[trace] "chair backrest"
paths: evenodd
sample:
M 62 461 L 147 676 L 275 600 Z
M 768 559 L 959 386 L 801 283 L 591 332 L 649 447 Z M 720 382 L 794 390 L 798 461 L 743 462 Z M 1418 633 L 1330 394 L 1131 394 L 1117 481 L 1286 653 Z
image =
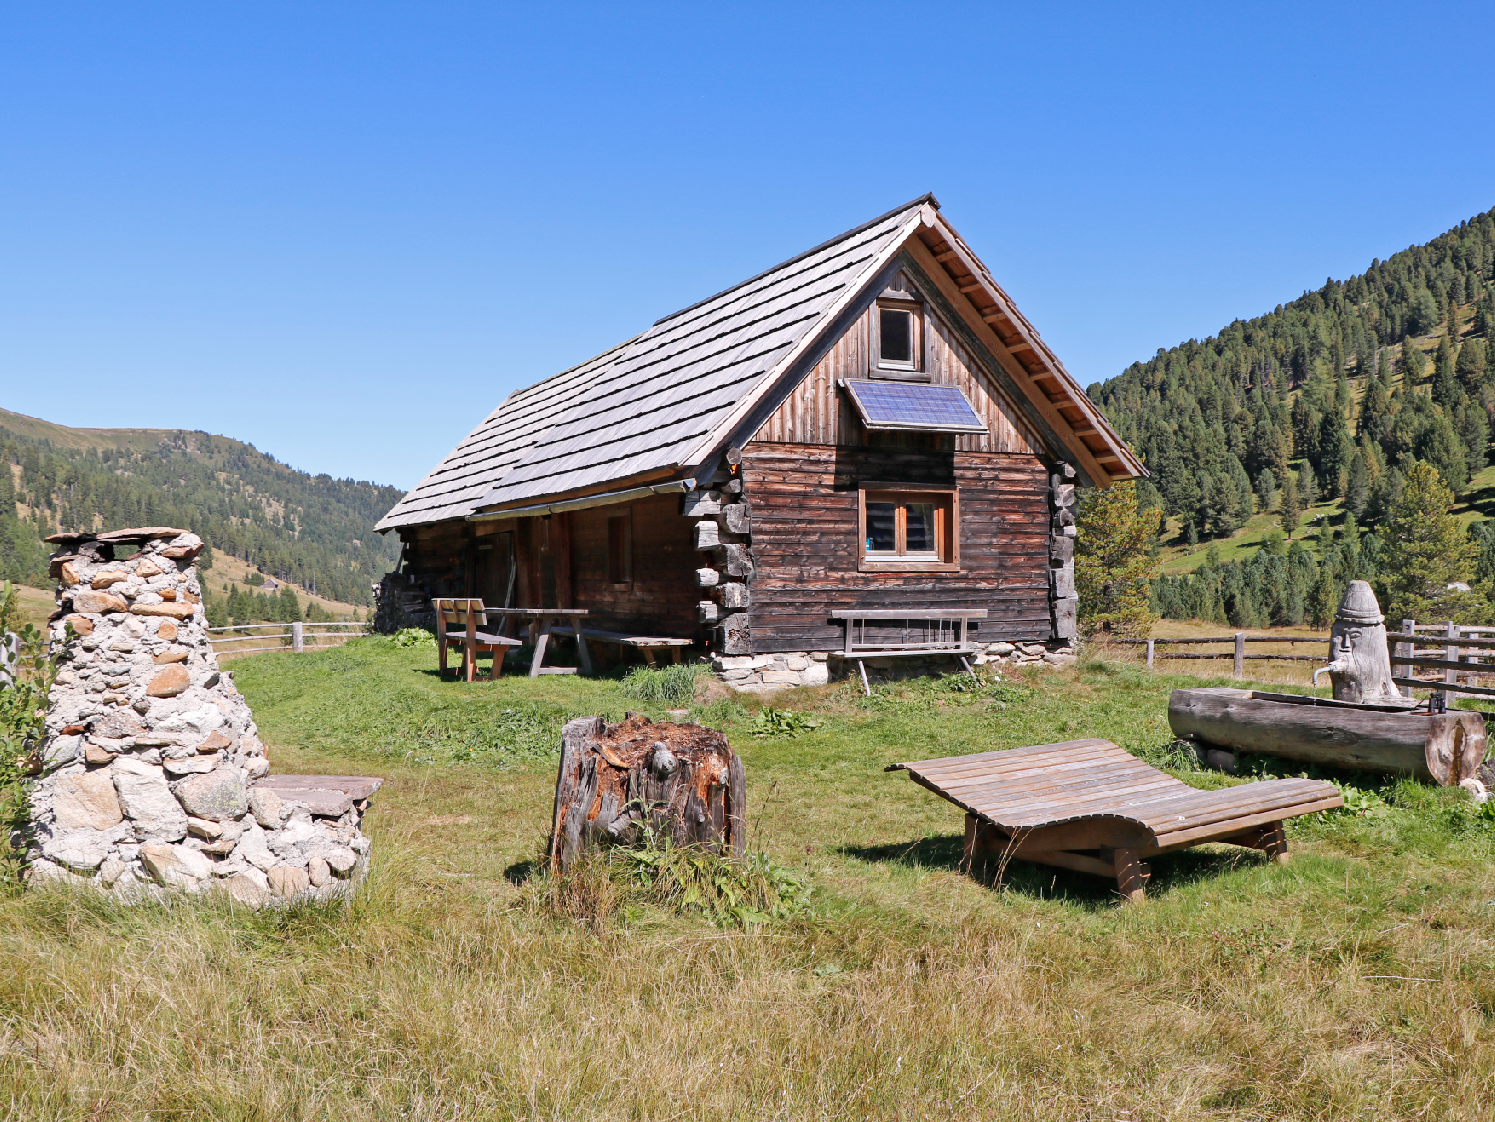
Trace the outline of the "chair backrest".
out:
M 438 630 L 442 635 L 451 630 L 472 630 L 469 626 L 469 616 L 473 617 L 472 622 L 486 626 L 486 611 L 482 600 L 477 598 L 433 598 L 433 604 L 438 616 Z

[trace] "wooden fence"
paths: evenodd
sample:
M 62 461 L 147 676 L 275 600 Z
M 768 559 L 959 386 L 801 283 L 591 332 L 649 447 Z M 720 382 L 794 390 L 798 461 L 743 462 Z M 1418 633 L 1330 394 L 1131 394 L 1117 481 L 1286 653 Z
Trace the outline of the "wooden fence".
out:
M 1311 644 L 1327 649 L 1327 637 L 1308 638 L 1298 637 L 1248 636 L 1243 632 L 1217 637 L 1137 639 L 1117 639 L 1109 641 L 1119 645 L 1146 646 L 1146 667 L 1153 668 L 1158 646 L 1230 644 L 1230 650 L 1182 653 L 1162 652 L 1161 657 L 1167 660 L 1234 660 L 1234 678 L 1244 678 L 1244 662 L 1249 661 L 1273 661 L 1327 663 L 1328 659 L 1321 654 L 1308 655 L 1268 653 L 1256 654 L 1248 653 L 1247 644 L 1273 644 L 1278 645 Z
M 1495 697 L 1495 687 L 1477 684 L 1481 675 L 1495 680 L 1495 627 L 1462 625 L 1450 621 L 1432 624 L 1417 624 L 1411 619 L 1402 619 L 1400 632 L 1388 632 L 1388 642 L 1395 644 L 1390 656 L 1393 667 L 1412 667 L 1414 673 L 1418 670 L 1442 671 L 1441 678 L 1393 677 L 1393 681 L 1407 693 L 1413 688 L 1427 689 L 1439 692 Z M 1418 643 L 1441 639 L 1437 645 L 1419 648 Z
M 249 624 L 206 629 L 210 634 L 215 653 L 221 656 L 273 651 L 290 651 L 296 653 L 339 645 L 349 639 L 368 633 L 369 624 L 354 622 L 323 622 L 303 623 L 298 621 L 288 625 L 281 623 Z M 258 641 L 265 645 L 247 647 L 231 645 Z M 290 629 L 266 634 L 264 628 L 286 628 Z
M 1400 632 L 1387 632 L 1392 666 L 1441 672 L 1441 678 L 1393 677 L 1392 681 L 1410 696 L 1411 689 L 1495 697 L 1495 626 L 1461 625 L 1455 623 L 1417 624 L 1413 619 L 1403 619 Z M 1110 640 L 1119 645 L 1146 646 L 1146 666 L 1153 669 L 1155 656 L 1169 660 L 1234 660 L 1234 677 L 1243 679 L 1245 661 L 1311 662 L 1324 667 L 1330 660 L 1327 638 L 1248 636 L 1242 631 L 1227 636 L 1192 638 L 1124 639 Z M 1247 644 L 1314 644 L 1323 648 L 1318 654 L 1249 654 Z M 1156 652 L 1159 646 L 1230 644 L 1231 649 L 1193 653 Z M 1482 675 L 1492 684 L 1479 684 Z M 1419 646 L 1436 639 L 1437 645 Z

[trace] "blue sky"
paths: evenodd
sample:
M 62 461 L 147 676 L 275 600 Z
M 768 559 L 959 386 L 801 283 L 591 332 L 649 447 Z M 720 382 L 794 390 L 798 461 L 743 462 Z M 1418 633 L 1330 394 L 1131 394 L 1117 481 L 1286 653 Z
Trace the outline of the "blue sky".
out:
M 247 440 L 299 468 L 410 486 L 508 392 L 604 349 L 673 311 L 928 190 L 1083 385 L 1115 375 L 1133 360 L 1272 306 L 1495 206 L 1489 75 L 1495 58 L 1495 6 L 1442 4 L 1062 5 L 623 5 L 281 4 L 247 5 L 8 5 L 0 36 L 0 406 L 67 424 L 198 428 Z

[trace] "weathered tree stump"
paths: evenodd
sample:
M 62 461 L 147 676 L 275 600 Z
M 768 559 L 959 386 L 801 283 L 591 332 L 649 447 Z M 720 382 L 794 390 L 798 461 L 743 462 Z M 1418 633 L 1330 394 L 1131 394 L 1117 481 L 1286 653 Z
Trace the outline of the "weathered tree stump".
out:
M 696 844 L 717 852 L 742 857 L 746 847 L 746 799 L 744 767 L 722 733 L 692 724 L 657 723 L 631 712 L 622 723 L 610 725 L 600 717 L 576 718 L 565 725 L 548 854 L 553 868 L 565 871 L 585 848 L 605 843 L 628 843 L 638 840 L 641 822 L 680 845 Z

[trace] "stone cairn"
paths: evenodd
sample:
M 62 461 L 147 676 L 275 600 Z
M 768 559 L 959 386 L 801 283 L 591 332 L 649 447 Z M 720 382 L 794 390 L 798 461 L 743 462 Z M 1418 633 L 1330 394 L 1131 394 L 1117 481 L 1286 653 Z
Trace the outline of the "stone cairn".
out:
M 380 780 L 354 777 L 269 776 L 270 764 L 248 705 L 218 662 L 209 642 L 194 559 L 204 546 L 196 534 L 173 528 L 149 527 L 94 534 L 57 534 L 50 572 L 59 582 L 51 636 L 63 660 L 50 694 L 44 739 L 34 759 L 39 772 L 30 794 L 30 828 L 26 837 L 31 882 L 81 882 L 130 900 L 220 887 L 238 902 L 253 906 L 305 896 L 324 898 L 343 892 L 363 867 L 370 842 L 360 831 L 361 816 Z

